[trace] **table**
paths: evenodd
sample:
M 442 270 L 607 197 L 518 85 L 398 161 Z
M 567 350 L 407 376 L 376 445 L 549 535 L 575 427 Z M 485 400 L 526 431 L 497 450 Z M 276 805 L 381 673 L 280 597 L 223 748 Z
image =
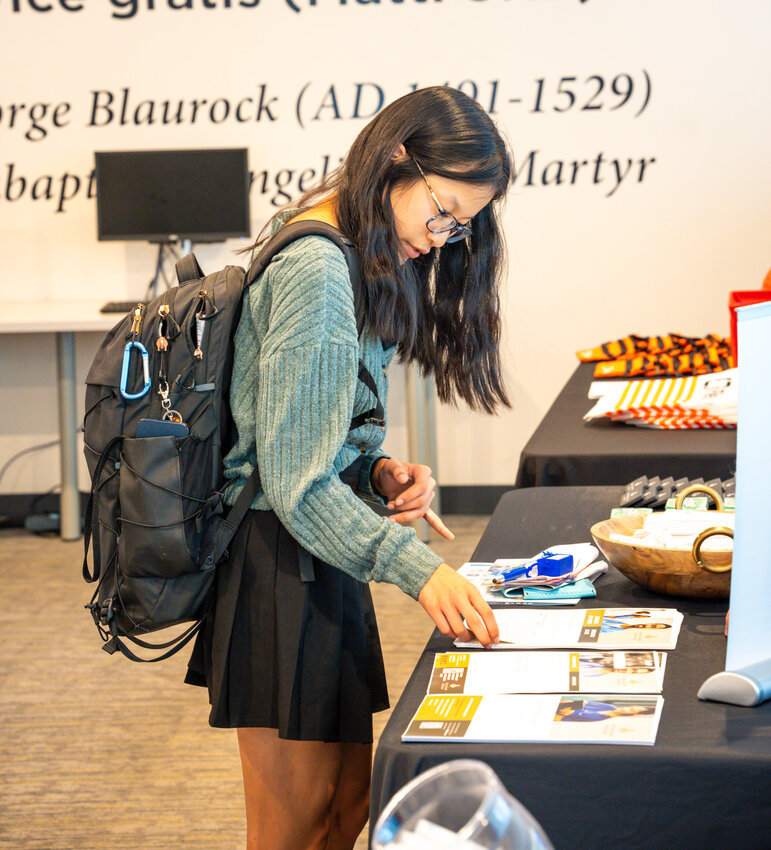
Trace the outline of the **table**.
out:
M 63 540 L 77 540 L 81 535 L 81 517 L 77 470 L 77 437 L 80 421 L 76 411 L 75 358 L 75 332 L 107 331 L 122 319 L 122 314 L 103 314 L 99 311 L 105 299 L 83 301 L 6 302 L 0 315 L 0 333 L 55 333 L 57 350 L 57 388 L 58 394 L 61 482 L 60 513 L 60 533 Z
M 769 848 L 771 817 L 771 701 L 753 709 L 699 701 L 695 692 L 708 675 L 723 669 L 725 657 L 724 620 L 726 602 L 656 597 L 612 570 L 597 582 L 598 599 L 579 603 L 583 607 L 600 604 L 628 607 L 675 607 L 686 614 L 676 650 L 669 653 L 663 691 L 665 701 L 655 746 L 443 743 L 401 743 L 400 736 L 426 692 L 434 653 L 451 649 L 451 641 L 434 631 L 379 741 L 374 760 L 370 816 L 371 830 L 390 797 L 413 777 L 442 762 L 458 758 L 477 758 L 491 765 L 510 792 L 540 821 L 557 850 L 595 850 L 606 847 L 643 848 Z M 622 487 L 539 487 L 505 493 L 471 559 L 492 560 L 497 556 L 527 556 L 550 544 L 586 542 L 590 524 L 607 517 L 623 491 Z
M 587 396 L 593 378 L 594 362 L 579 365 L 523 449 L 515 484 L 517 488 L 540 486 L 625 484 L 642 475 L 679 478 L 728 479 L 734 475 L 736 450 L 736 431 L 679 430 L 665 431 L 620 425 L 609 421 L 585 423 L 582 417 L 594 404 Z

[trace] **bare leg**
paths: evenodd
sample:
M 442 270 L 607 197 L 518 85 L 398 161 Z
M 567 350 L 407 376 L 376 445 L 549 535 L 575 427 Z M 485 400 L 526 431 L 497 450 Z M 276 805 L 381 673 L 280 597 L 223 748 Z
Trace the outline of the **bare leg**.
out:
M 276 850 L 343 850 L 352 846 L 366 819 L 366 800 L 369 784 L 370 746 L 280 739 L 276 730 L 259 728 L 238 728 L 238 737 L 243 773 L 247 823 L 247 849 L 268 848 Z M 366 784 L 363 790 L 355 788 L 357 776 L 366 762 Z M 347 840 L 357 823 L 359 827 L 351 842 L 334 845 L 329 841 Z M 352 755 L 352 746 L 366 750 L 366 757 Z M 354 806 L 356 813 L 344 811 L 347 806 Z M 350 758 L 352 765 L 344 763 Z
M 342 768 L 335 796 L 332 802 L 330 829 L 326 850 L 352 850 L 368 819 L 372 753 L 372 744 L 347 743 L 341 744 L 343 755 Z

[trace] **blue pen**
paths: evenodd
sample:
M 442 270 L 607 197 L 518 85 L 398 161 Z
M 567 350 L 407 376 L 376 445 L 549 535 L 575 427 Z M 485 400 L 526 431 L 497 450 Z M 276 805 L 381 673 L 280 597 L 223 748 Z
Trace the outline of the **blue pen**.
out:
M 492 577 L 492 584 L 501 584 L 521 578 L 529 577 L 532 570 L 536 565 L 536 561 L 517 567 L 503 569 Z

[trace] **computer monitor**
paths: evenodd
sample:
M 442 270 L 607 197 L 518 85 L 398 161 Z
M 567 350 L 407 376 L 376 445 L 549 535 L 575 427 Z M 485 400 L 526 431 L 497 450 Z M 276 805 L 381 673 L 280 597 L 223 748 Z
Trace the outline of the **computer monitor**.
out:
M 95 152 L 98 240 L 137 240 L 159 242 L 171 242 L 186 239 L 196 242 L 210 242 L 250 235 L 248 156 L 245 148 L 222 149 L 121 151 Z

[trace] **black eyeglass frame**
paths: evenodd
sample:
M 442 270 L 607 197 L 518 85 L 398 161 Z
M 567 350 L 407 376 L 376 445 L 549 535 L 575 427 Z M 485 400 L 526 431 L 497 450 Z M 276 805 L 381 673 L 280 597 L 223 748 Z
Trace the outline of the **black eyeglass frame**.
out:
M 410 157 L 416 166 L 427 187 L 430 194 L 439 212 L 427 220 L 426 225 L 427 229 L 433 233 L 441 233 L 450 232 L 445 243 L 452 243 L 467 239 L 472 233 L 472 228 L 468 225 L 460 224 L 454 215 L 443 208 L 420 165 L 410 153 Z M 437 229 L 431 226 L 432 221 L 443 216 L 451 218 L 454 223 Z

